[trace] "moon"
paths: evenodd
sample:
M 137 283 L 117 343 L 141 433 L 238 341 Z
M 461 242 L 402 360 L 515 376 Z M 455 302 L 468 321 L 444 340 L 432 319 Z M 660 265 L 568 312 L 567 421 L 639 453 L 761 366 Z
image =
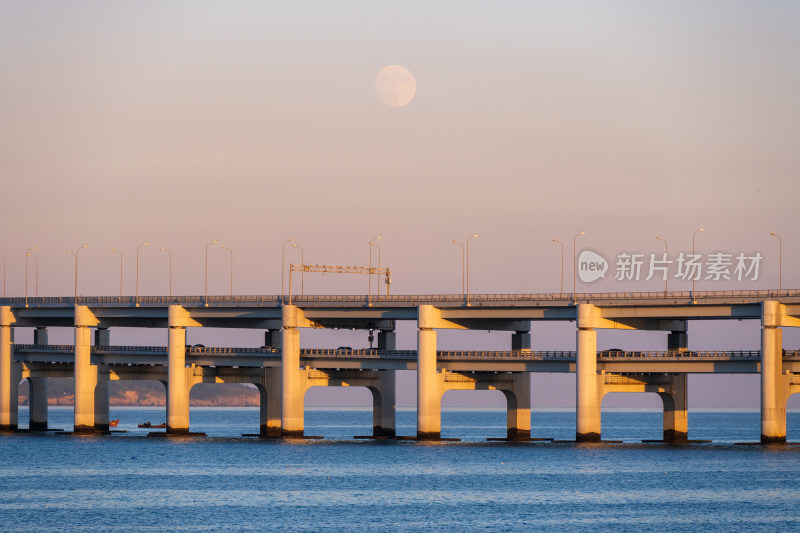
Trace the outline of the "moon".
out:
M 408 104 L 414 97 L 416 90 L 416 81 L 413 75 L 409 70 L 402 66 L 396 65 L 389 65 L 382 68 L 377 74 L 375 80 L 375 94 L 380 102 L 389 107 L 396 108 L 400 108 Z

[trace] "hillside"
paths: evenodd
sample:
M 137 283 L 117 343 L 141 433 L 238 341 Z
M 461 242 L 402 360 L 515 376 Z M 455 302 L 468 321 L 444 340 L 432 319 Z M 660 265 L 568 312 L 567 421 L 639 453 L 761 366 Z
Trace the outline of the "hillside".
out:
M 245 384 L 205 384 L 201 383 L 192 388 L 190 396 L 190 406 L 258 406 L 260 401 L 258 390 L 253 386 Z M 146 381 L 111 381 L 109 385 L 109 403 L 113 406 L 166 406 L 166 393 L 165 388 L 160 382 Z M 70 378 L 50 378 L 48 382 L 48 405 L 74 405 L 74 380 Z M 19 405 L 29 405 L 27 381 L 20 384 L 19 395 Z

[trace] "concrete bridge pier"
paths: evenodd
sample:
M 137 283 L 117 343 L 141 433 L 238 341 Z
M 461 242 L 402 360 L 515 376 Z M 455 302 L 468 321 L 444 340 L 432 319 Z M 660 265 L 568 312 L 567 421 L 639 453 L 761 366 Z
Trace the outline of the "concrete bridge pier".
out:
M 266 368 L 263 370 L 262 381 L 259 387 L 260 393 L 260 436 L 270 438 L 279 438 L 281 435 L 281 381 L 282 377 L 280 368 Z
M 95 432 L 95 398 L 97 383 L 97 367 L 91 364 L 91 327 L 97 326 L 97 320 L 87 306 L 75 305 L 74 350 L 74 380 L 75 384 L 74 407 L 74 432 L 79 434 Z
M 396 434 L 396 379 L 395 370 L 383 370 L 378 373 L 378 387 L 369 387 L 372 393 L 373 399 L 373 436 L 378 437 L 394 437 Z
M 762 303 L 761 374 L 761 442 L 765 444 L 786 442 L 786 410 L 787 394 L 782 373 L 782 331 L 780 327 L 786 318 L 784 308 L 778 301 L 766 301 Z
M 391 331 L 379 330 L 378 335 L 378 344 L 377 346 L 378 350 L 396 350 L 396 331 Z
M 576 441 L 583 442 L 596 442 L 601 440 L 601 405 L 602 397 L 599 393 L 597 367 L 597 331 L 592 327 L 583 326 L 583 317 L 592 315 L 596 310 L 595 306 L 588 304 L 578 304 L 577 315 L 578 328 L 577 332 L 576 369 L 577 380 L 576 397 L 577 414 L 576 429 Z
M 658 393 L 662 400 L 663 404 L 663 440 L 667 442 L 687 442 L 688 436 L 687 374 L 676 374 L 671 376 L 671 382 L 668 386 L 669 392 L 660 392 Z
M 530 440 L 531 434 L 531 377 L 529 372 L 513 373 L 512 376 L 511 390 L 502 390 L 507 400 L 507 439 L 510 441 L 525 441 Z
M 0 431 L 15 431 L 18 427 L 18 387 L 20 375 L 19 365 L 14 363 L 13 348 L 13 332 L 12 325 L 15 320 L 10 306 L 1 306 L 0 311 Z
M 27 379 L 29 386 L 29 429 L 32 431 L 46 431 L 48 428 L 48 409 L 47 378 L 41 377 L 29 377 Z
M 532 345 L 531 341 L 532 339 L 531 335 L 529 331 L 518 331 L 512 334 L 511 345 L 511 350 L 530 350 Z
M 437 372 L 437 332 L 430 326 L 429 315 L 433 313 L 435 308 L 429 305 L 419 305 L 417 361 L 417 438 L 421 440 L 437 440 L 441 438 L 441 399 L 443 394 L 441 377 Z
M 167 411 L 166 434 L 187 434 L 189 430 L 189 402 L 190 390 L 193 383 L 193 368 L 187 368 L 185 359 L 186 349 L 186 327 L 199 325 L 190 318 L 188 311 L 180 305 L 170 305 L 168 311 L 168 357 L 167 380 Z
M 304 399 L 305 389 L 300 367 L 300 346 L 298 325 L 300 310 L 295 305 L 283 305 L 282 310 L 282 323 L 281 380 L 281 436 L 286 437 L 302 437 L 304 433 Z

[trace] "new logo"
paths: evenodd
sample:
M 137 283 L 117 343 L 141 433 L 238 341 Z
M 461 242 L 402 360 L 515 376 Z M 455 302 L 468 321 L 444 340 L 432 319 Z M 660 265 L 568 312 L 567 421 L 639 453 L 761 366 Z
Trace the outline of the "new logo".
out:
M 590 283 L 602 278 L 604 278 L 609 266 L 607 260 L 596 252 L 589 250 L 583 250 L 580 254 L 578 260 L 578 275 L 581 281 L 585 283 Z

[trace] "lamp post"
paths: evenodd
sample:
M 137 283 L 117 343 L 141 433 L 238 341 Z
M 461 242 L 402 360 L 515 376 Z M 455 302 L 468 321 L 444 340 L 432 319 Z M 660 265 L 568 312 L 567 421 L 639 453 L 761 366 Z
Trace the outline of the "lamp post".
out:
M 137 246 L 136 253 L 136 295 L 135 306 L 138 307 L 139 305 L 139 250 L 143 247 L 149 246 L 151 242 L 145 242 Z
M 473 238 L 479 237 L 477 232 L 469 237 L 466 241 L 466 305 L 470 307 L 469 296 L 469 279 L 470 281 L 469 268 L 470 264 L 469 257 L 469 241 Z
M 561 271 L 560 269 L 561 274 L 560 293 L 560 297 L 563 297 L 563 269 L 564 255 L 564 251 L 563 242 L 555 238 L 551 239 L 555 243 L 559 244 L 561 249 Z
M 123 260 L 122 253 L 119 251 L 115 249 L 111 249 L 111 252 L 119 255 L 120 267 L 120 298 L 123 298 L 122 297 L 123 289 L 122 291 L 123 283 Z
M 27 255 L 31 257 L 35 260 L 35 297 L 38 297 L 38 256 L 30 253 Z
M 28 257 L 31 255 L 30 252 L 38 249 L 38 246 L 34 246 L 26 250 L 25 255 L 25 307 L 28 307 Z
M 779 234 L 775 232 L 771 232 L 770 235 L 778 238 L 779 242 L 779 293 L 782 289 L 782 240 Z
M 284 283 L 285 275 L 285 245 L 295 241 L 293 237 L 283 242 L 282 246 L 281 263 L 281 303 L 283 303 L 285 295 Z
M 371 246 L 375 246 L 378 250 L 378 261 L 377 268 L 380 269 L 381 267 L 381 247 L 376 243 L 374 242 L 370 242 Z M 379 295 L 380 293 L 379 287 L 380 283 L 380 274 L 378 274 L 378 278 L 376 288 L 377 286 L 378 290 L 377 294 Z
M 231 299 L 233 296 L 233 274 L 234 270 L 233 268 L 234 264 L 233 257 L 233 250 L 226 246 L 227 245 L 222 245 L 221 248 L 229 251 L 230 253 L 230 291 Z
M 371 298 L 371 285 L 372 271 L 371 273 L 372 265 L 372 246 L 375 245 L 375 241 L 382 238 L 382 235 L 378 235 L 371 240 L 370 239 L 369 246 L 369 257 L 368 290 L 368 302 Z
M 704 228 L 701 227 L 693 232 L 692 239 L 692 260 L 694 260 L 695 252 L 695 237 L 698 232 L 704 231 Z M 692 276 L 692 299 L 694 302 L 695 296 L 695 280 L 696 276 Z
M 461 246 L 462 252 L 462 297 L 466 298 L 465 285 L 465 252 L 464 245 L 460 242 L 456 240 L 452 240 L 452 244 Z
M 576 244 L 577 237 L 585 234 L 586 232 L 582 230 L 574 236 L 573 241 L 573 302 L 576 302 L 576 287 L 577 267 Z
M 301 264 L 305 266 L 304 255 L 304 251 L 302 247 L 298 245 L 293 243 L 291 247 L 298 248 L 301 252 Z M 304 268 L 302 272 L 301 270 L 301 296 L 304 296 Z
M 65 251 L 75 256 L 75 267 L 74 298 L 77 305 L 77 296 L 78 276 L 79 254 L 80 250 L 88 247 L 88 244 L 84 244 L 73 251 L 70 249 L 66 249 Z
M 169 293 L 170 299 L 172 296 L 172 256 L 171 251 L 164 248 L 160 248 L 160 251 L 165 252 L 169 255 Z
M 206 244 L 205 249 L 205 279 L 204 300 L 204 304 L 207 308 L 208 304 L 208 291 L 207 287 L 208 283 L 208 248 L 210 245 L 214 245 L 218 243 L 216 239 Z
M 5 259 L 4 257 L 0 257 L 1 262 L 2 260 L 3 268 L 3 296 L 5 299 L 6 295 L 6 266 Z
M 661 240 L 663 241 L 665 248 L 665 255 L 668 256 L 668 244 L 666 240 L 661 235 L 657 235 L 655 239 Z M 665 275 L 665 295 L 668 291 L 668 275 L 669 274 Z

